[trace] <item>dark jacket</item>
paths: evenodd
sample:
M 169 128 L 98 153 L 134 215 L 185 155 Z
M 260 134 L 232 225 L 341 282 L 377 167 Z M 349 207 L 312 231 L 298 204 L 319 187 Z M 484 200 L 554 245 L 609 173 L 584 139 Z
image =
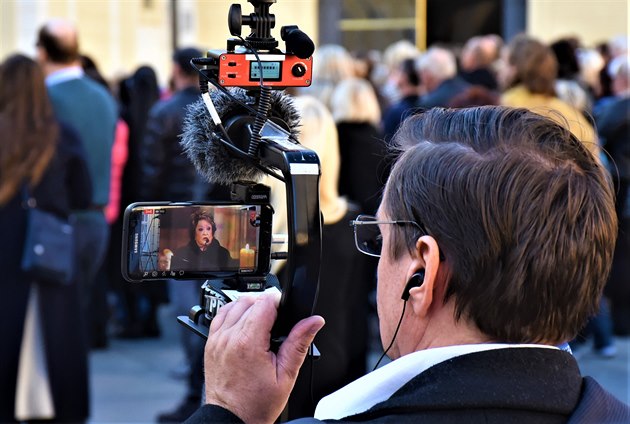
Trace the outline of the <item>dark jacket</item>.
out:
M 374 215 L 381 201 L 381 193 L 388 176 L 390 167 L 387 160 L 386 146 L 380 131 L 369 123 L 346 123 L 342 122 L 337 125 L 339 140 L 340 163 L 339 180 L 339 194 L 346 197 L 360 206 L 361 213 Z
M 186 201 L 192 199 L 197 176 L 195 168 L 183 151 L 180 145 L 180 135 L 187 106 L 201 98 L 199 91 L 196 87 L 189 87 L 183 90 L 176 92 L 173 96 L 154 105 L 150 111 L 141 151 L 142 162 L 140 194 L 141 199 L 147 201 L 167 200 L 174 201 Z
M 45 352 L 56 415 L 54 422 L 82 422 L 88 419 L 89 399 L 86 345 L 79 299 L 79 286 L 74 282 L 68 285 L 38 284 L 42 330 L 46 348 Z M 9 202 L 0 208 L 0 233 L 2 237 L 0 248 L 0 267 L 2 274 L 0 281 L 0 391 L 0 422 L 13 422 L 16 382 L 20 348 L 29 292 L 34 283 L 25 277 L 20 267 L 26 229 L 26 211 L 21 204 L 21 193 L 17 193 Z M 71 211 L 85 209 L 92 201 L 92 185 L 83 147 L 76 133 L 62 125 L 56 152 L 37 187 L 31 193 L 40 208 L 66 218 Z
M 444 81 L 434 90 L 422 96 L 419 103 L 419 107 L 426 109 L 437 107 L 447 107 L 454 97 L 463 92 L 471 85 L 457 76 L 457 77 Z
M 472 71 L 466 72 L 461 72 L 460 75 L 461 78 L 472 85 L 479 85 L 493 91 L 498 89 L 498 84 L 496 78 L 494 74 L 490 69 L 486 68 L 480 68 Z
M 403 120 L 417 112 L 419 103 L 420 97 L 416 95 L 412 95 L 403 98 L 398 102 L 386 109 L 383 115 L 382 122 L 384 138 L 389 143 Z
M 596 123 L 597 131 L 601 139 L 602 146 L 611 157 L 614 162 L 611 171 L 613 178 L 619 177 L 620 180 L 630 181 L 630 97 L 626 97 L 609 103 L 600 111 L 596 117 Z
M 459 356 L 435 365 L 412 379 L 385 401 L 376 405 L 367 411 L 341 420 L 327 420 L 323 422 L 405 423 L 497 423 L 623 423 L 630 422 L 630 408 L 605 391 L 590 378 L 582 378 L 577 363 L 571 355 L 563 351 L 541 348 L 519 348 L 515 349 L 499 349 Z M 243 422 L 230 412 L 217 406 L 206 405 L 189 418 L 186 423 L 238 423 Z M 296 424 L 313 424 L 322 422 L 313 418 L 305 418 L 292 422 Z
M 171 270 L 198 271 L 221 270 L 232 270 L 239 265 L 231 257 L 229 252 L 226 248 L 222 247 L 217 239 L 214 238 L 205 251 L 200 250 L 195 241 L 191 240 L 187 245 L 175 249 L 171 262 Z

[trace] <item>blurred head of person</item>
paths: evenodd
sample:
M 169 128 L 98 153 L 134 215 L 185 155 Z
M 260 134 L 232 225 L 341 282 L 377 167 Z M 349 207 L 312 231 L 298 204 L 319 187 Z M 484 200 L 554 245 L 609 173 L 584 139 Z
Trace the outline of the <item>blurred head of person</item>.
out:
M 416 68 L 416 58 L 408 58 L 400 62 L 398 68 L 393 71 L 391 75 L 391 78 L 394 82 L 401 97 L 416 96 L 420 94 L 421 84 L 420 76 L 418 71 Z
M 407 95 L 399 91 L 399 82 L 401 65 L 404 61 L 417 59 L 420 53 L 413 43 L 407 40 L 399 40 L 389 45 L 383 52 L 381 78 L 375 81 L 379 89 L 389 104 L 393 103 Z
M 421 55 L 417 61 L 417 67 L 423 87 L 428 93 L 434 90 L 445 81 L 454 78 L 457 73 L 457 67 L 455 55 L 450 50 L 440 47 L 430 47 L 425 53 Z
M 333 118 L 336 123 L 344 122 L 355 123 L 368 123 L 374 126 L 380 125 L 381 115 L 380 106 L 375 92 L 371 84 L 366 80 L 359 78 L 350 78 L 339 83 L 333 92 L 331 98 L 331 110 Z
M 580 49 L 578 52 L 578 60 L 580 68 L 580 80 L 589 87 L 596 97 L 600 97 L 602 90 L 600 79 L 600 73 L 605 65 L 605 61 L 600 52 L 595 49 Z
M 612 89 L 615 96 L 630 96 L 630 59 L 626 56 L 622 56 L 614 60 L 618 61 L 617 66 L 613 75 Z
M 49 162 L 54 154 L 59 130 L 47 92 L 42 69 L 35 61 L 21 54 L 15 54 L 8 57 L 0 66 L 0 132 L 2 139 L 0 146 L 0 206 L 12 198 L 23 183 L 28 182 L 32 187 L 38 184 Z
M 172 75 L 171 75 L 174 91 L 179 91 L 189 87 L 198 85 L 198 74 L 197 72 L 190 63 L 191 59 L 203 56 L 201 50 L 195 47 L 187 47 L 176 50 L 172 57 L 173 65 Z
M 80 65 L 80 59 L 78 33 L 75 25 L 70 21 L 63 19 L 53 19 L 44 24 L 39 30 L 36 44 L 38 59 L 41 64 L 45 66 L 46 73 L 52 72 L 58 69 L 70 66 Z
M 308 87 L 301 87 L 293 92 L 297 94 L 314 96 L 324 103 L 325 107 L 330 107 L 330 97 L 336 85 L 341 81 L 348 78 L 355 77 L 357 70 L 355 60 L 345 47 L 334 44 L 326 44 L 316 49 L 313 58 L 313 79 L 312 84 Z
M 400 66 L 401 62 L 407 59 L 416 59 L 420 53 L 414 44 L 407 40 L 400 40 L 391 44 L 384 50 L 383 57 L 383 62 L 391 72 Z
M 435 108 L 404 120 L 393 141 L 406 147 L 392 170 L 379 211 L 379 219 L 409 221 L 419 225 L 388 226 L 379 265 L 377 300 L 382 341 L 390 341 L 396 324 L 401 290 L 416 267 L 426 270 L 425 286 L 431 274 L 438 288 L 433 291 L 433 299 L 450 311 L 455 327 L 479 332 L 483 340 L 511 343 L 536 343 L 556 345 L 572 339 L 597 309 L 612 261 L 617 227 L 612 186 L 606 171 L 580 141 L 566 129 L 549 119 L 525 109 L 488 106 L 462 109 Z M 431 321 L 418 313 L 415 320 L 403 320 L 400 330 L 422 338 L 423 330 Z M 401 337 L 393 351 L 393 359 L 413 349 Z M 437 246 L 443 259 L 436 253 L 418 260 L 421 242 L 428 250 Z M 407 274 L 397 278 L 394 269 L 408 269 Z
M 356 76 L 356 68 L 354 59 L 344 46 L 332 44 L 327 44 L 320 47 L 315 51 L 313 61 L 313 76 L 315 80 L 321 81 L 325 81 L 336 84 L 345 79 Z
M 150 65 L 142 65 L 135 70 L 130 76 L 121 79 L 119 83 L 119 100 L 124 105 L 129 105 L 133 103 L 140 104 L 142 109 L 147 109 L 160 98 L 160 88 L 155 70 Z
M 463 71 L 470 72 L 479 69 L 489 68 L 496 59 L 497 57 L 496 45 L 494 41 L 487 36 L 474 36 L 465 43 L 462 49 L 460 57 L 460 64 Z
M 577 55 L 577 51 L 579 44 L 577 40 L 572 38 L 564 38 L 554 42 L 550 46 L 558 62 L 558 71 L 557 78 L 564 79 L 575 79 L 579 76 L 580 68 Z
M 520 85 L 525 86 L 530 93 L 550 96 L 555 96 L 555 84 L 558 72 L 558 62 L 553 52 L 550 47 L 538 40 L 526 35 L 517 35 L 509 44 L 507 48 L 507 69 L 508 75 L 506 81 L 509 87 Z

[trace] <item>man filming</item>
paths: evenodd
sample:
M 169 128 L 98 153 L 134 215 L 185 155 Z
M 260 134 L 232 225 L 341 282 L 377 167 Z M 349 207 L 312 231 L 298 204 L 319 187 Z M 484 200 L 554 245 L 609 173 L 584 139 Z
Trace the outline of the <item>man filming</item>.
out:
M 553 121 L 523 109 L 486 107 L 456 110 L 433 109 L 405 120 L 394 141 L 404 149 L 393 169 L 376 217 L 359 216 L 353 223 L 358 250 L 379 257 L 377 299 L 382 344 L 393 361 L 319 401 L 314 417 L 298 420 L 301 424 L 333 420 L 338 422 L 439 423 L 451 422 L 490 423 L 630 422 L 630 409 L 589 378 L 582 377 L 574 357 L 557 347 L 575 336 L 588 317 L 594 314 L 610 268 L 617 227 L 612 188 L 606 172 L 579 140 Z M 323 318 L 315 315 L 298 322 L 276 354 L 270 351 L 270 332 L 276 317 L 277 301 L 270 297 L 242 298 L 225 306 L 212 321 L 205 351 L 206 403 L 187 422 L 272 423 L 280 416 L 312 340 L 324 324 Z

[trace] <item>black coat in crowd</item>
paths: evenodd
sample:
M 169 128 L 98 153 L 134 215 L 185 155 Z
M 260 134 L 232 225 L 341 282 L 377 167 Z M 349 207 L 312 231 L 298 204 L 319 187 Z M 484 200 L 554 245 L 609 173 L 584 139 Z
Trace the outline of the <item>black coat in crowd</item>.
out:
M 382 190 L 387 179 L 391 165 L 387 158 L 387 149 L 381 132 L 375 127 L 368 123 L 352 123 L 342 122 L 337 125 L 339 139 L 340 163 L 339 186 L 339 194 L 346 197 L 360 206 L 361 213 L 374 215 L 380 203 Z
M 27 212 L 22 206 L 22 194 L 20 190 L 9 203 L 0 208 L 0 232 L 2 239 L 0 250 L 0 268 L 2 272 L 0 285 L 0 422 L 13 422 L 16 382 L 20 349 L 30 289 L 37 284 L 39 292 L 39 311 L 42 318 L 40 323 L 45 345 L 45 353 L 57 422 L 81 422 L 87 419 L 89 411 L 87 348 L 83 327 L 84 321 L 79 302 L 79 286 L 75 280 L 69 286 L 29 281 L 20 268 L 27 224 Z M 62 126 L 56 152 L 39 184 L 30 194 L 36 199 L 39 208 L 67 218 L 71 211 L 85 209 L 91 203 L 92 191 L 91 180 L 82 146 L 77 134 L 68 128 Z

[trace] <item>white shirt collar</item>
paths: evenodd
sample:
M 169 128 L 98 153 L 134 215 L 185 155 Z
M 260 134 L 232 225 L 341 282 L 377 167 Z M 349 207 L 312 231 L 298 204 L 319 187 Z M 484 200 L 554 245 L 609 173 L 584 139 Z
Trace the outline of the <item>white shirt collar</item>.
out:
M 47 86 L 51 86 L 73 79 L 77 79 L 83 77 L 84 73 L 83 69 L 78 65 L 64 68 L 54 72 L 48 75 L 45 80 Z
M 433 366 L 439 363 L 455 357 L 471 353 L 506 348 L 529 347 L 557 349 L 556 347 L 543 345 L 525 344 L 512 345 L 508 344 L 470 344 L 428 349 L 411 353 L 400 358 L 354 381 L 320 400 L 316 408 L 314 417 L 321 420 L 330 419 L 339 419 L 366 411 L 378 403 L 387 399 L 411 379 Z

